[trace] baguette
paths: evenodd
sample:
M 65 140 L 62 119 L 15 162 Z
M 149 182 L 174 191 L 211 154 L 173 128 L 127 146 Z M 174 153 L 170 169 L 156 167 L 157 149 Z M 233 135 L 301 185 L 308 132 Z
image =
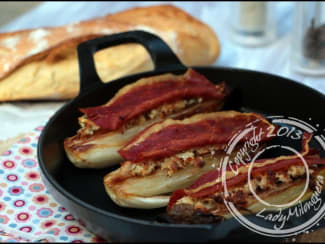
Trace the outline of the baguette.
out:
M 211 28 L 183 11 L 171 5 L 163 5 L 161 6 L 143 7 L 135 8 L 98 18 L 58 27 L 33 29 L 7 33 L 0 33 L 0 101 L 47 99 L 70 99 L 77 95 L 79 90 L 79 72 L 76 46 L 80 43 L 101 36 L 133 30 L 142 30 L 150 32 L 159 36 L 167 43 L 185 65 L 191 66 L 196 65 L 208 65 L 215 61 L 220 51 L 220 43 Z M 145 48 L 138 44 L 124 44 L 102 50 L 95 54 L 96 68 L 101 79 L 105 82 L 130 74 L 151 70 L 154 66 Z

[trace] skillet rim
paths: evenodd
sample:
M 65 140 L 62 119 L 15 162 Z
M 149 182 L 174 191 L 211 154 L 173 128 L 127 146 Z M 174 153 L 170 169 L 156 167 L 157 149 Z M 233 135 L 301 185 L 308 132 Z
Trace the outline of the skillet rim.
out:
M 99 88 L 113 85 L 123 80 L 135 78 L 136 80 L 142 77 L 164 73 L 181 71 L 185 68 L 175 67 L 174 70 L 171 66 L 166 69 L 162 70 L 155 70 L 133 74 L 116 79 L 107 83 L 103 83 L 98 86 L 93 86 L 87 91 L 70 100 L 54 113 L 46 123 L 40 135 L 37 148 L 37 158 L 41 172 L 41 176 L 45 178 L 43 180 L 48 182 L 58 192 L 69 201 L 73 202 L 77 205 L 84 208 L 89 211 L 96 212 L 110 218 L 114 218 L 119 220 L 137 224 L 148 225 L 156 227 L 171 228 L 199 229 L 208 231 L 213 229 L 221 223 L 209 224 L 182 224 L 164 223 L 140 219 L 124 216 L 101 209 L 85 202 L 63 188 L 59 183 L 48 171 L 43 160 L 43 150 L 44 142 L 51 124 L 60 116 L 63 111 L 72 104 L 77 102 L 83 99 L 83 97 L 96 92 Z M 258 76 L 271 76 L 274 78 L 281 80 L 281 82 L 292 83 L 296 86 L 299 86 L 309 92 L 319 96 L 325 101 L 325 94 L 315 89 L 297 81 L 278 75 L 265 72 L 248 69 L 228 67 L 224 66 L 192 66 L 186 68 L 192 68 L 195 70 L 205 69 L 206 70 L 211 70 L 215 72 L 220 71 L 253 73 Z

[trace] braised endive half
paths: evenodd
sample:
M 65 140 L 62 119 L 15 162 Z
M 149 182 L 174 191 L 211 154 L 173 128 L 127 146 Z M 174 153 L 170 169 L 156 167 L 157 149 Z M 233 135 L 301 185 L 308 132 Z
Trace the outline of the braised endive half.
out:
M 290 207 L 298 203 L 296 200 L 303 191 L 306 183 L 307 173 L 309 174 L 308 191 L 298 200 L 303 201 L 309 198 L 315 190 L 321 191 L 323 187 L 321 183 L 317 183 L 319 179 L 324 179 L 325 175 L 325 159 L 321 159 L 318 152 L 309 146 L 309 142 L 312 138 L 312 134 L 304 134 L 302 141 L 302 152 L 298 155 L 280 156 L 275 158 L 261 159 L 245 164 L 238 165 L 235 174 L 228 166 L 224 172 L 220 169 L 210 171 L 202 175 L 199 179 L 186 189 L 180 189 L 175 191 L 170 199 L 167 210 L 172 222 L 179 223 L 190 223 L 194 224 L 211 223 L 217 222 L 232 217 L 225 204 L 230 202 L 235 206 L 237 210 L 243 214 L 249 214 L 267 210 L 276 210 L 280 204 L 284 208 Z M 248 181 L 248 170 L 253 163 L 250 173 L 250 187 Z M 225 177 L 225 184 L 222 183 L 222 177 L 223 173 Z M 301 158 L 303 158 L 307 164 L 308 170 L 304 164 Z M 259 200 L 252 192 L 253 190 L 259 198 Z M 228 193 L 225 193 L 225 185 Z
M 215 85 L 202 75 L 190 68 L 186 73 L 181 75 L 167 74 L 144 78 L 122 88 L 117 93 L 110 101 L 101 106 L 84 108 L 80 109 L 84 115 L 79 118 L 79 123 L 81 127 L 78 131 L 76 135 L 65 139 L 64 146 L 67 155 L 72 163 L 76 166 L 82 168 L 102 168 L 117 164 L 122 160 L 117 151 L 128 142 L 131 138 L 150 125 L 168 118 L 174 118 L 181 119 L 197 113 L 218 111 L 223 105 L 225 98 L 229 91 L 224 82 Z
M 251 113 L 243 113 L 232 111 L 224 111 L 211 113 L 199 114 L 183 120 L 177 120 L 169 119 L 155 124 L 140 133 L 126 145 L 118 151 L 126 161 L 122 163 L 120 168 L 112 172 L 105 176 L 104 181 L 105 187 L 108 194 L 114 202 L 123 207 L 151 209 L 166 206 L 169 200 L 170 193 L 177 189 L 183 188 L 189 186 L 204 173 L 218 167 L 222 158 L 225 156 L 225 147 L 234 134 L 243 129 L 248 125 L 254 122 L 254 126 L 258 129 L 272 131 L 277 128 L 259 114 Z M 270 139 L 265 134 L 260 139 L 262 143 Z M 236 148 L 230 156 L 233 157 L 237 152 Z

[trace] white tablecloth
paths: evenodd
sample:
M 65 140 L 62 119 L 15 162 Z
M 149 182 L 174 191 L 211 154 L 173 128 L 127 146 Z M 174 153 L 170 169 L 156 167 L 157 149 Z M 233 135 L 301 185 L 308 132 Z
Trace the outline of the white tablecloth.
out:
M 309 77 L 300 75 L 293 72 L 289 69 L 290 35 L 292 27 L 294 8 L 294 2 L 279 2 L 275 3 L 274 15 L 277 22 L 277 31 L 278 35 L 277 40 L 269 45 L 255 48 L 244 47 L 232 42 L 229 37 L 230 21 L 232 17 L 232 10 L 227 2 L 168 2 L 183 9 L 211 26 L 218 35 L 221 42 L 222 50 L 221 55 L 214 65 L 219 66 L 224 66 L 237 67 L 268 72 L 290 78 L 314 88 L 325 93 L 325 77 Z M 14 21 L 0 28 L 0 32 L 14 31 L 28 28 L 32 28 L 44 26 L 57 26 L 108 14 L 123 10 L 130 7 L 162 4 L 162 2 L 45 2 L 35 9 L 18 18 Z M 0 132 L 0 140 L 16 136 L 21 133 L 26 132 L 39 125 L 42 121 L 46 120 L 60 107 L 65 103 L 61 102 L 53 102 L 39 103 L 4 103 L 0 104 L 0 117 L 1 121 Z

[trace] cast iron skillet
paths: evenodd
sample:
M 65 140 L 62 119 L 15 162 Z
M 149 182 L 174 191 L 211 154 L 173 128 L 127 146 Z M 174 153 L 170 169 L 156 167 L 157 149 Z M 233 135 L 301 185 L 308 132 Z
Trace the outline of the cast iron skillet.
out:
M 81 83 L 79 95 L 55 113 L 43 130 L 38 145 L 38 156 L 42 177 L 47 187 L 56 200 L 68 209 L 72 214 L 83 222 L 89 230 L 109 240 L 126 242 L 145 241 L 177 242 L 192 241 L 198 242 L 209 241 L 225 238 L 240 238 L 254 234 L 244 228 L 234 219 L 213 225 L 179 225 L 161 222 L 160 215 L 165 212 L 165 208 L 153 210 L 144 210 L 128 209 L 119 207 L 111 201 L 105 192 L 103 184 L 103 176 L 117 167 L 101 170 L 81 169 L 74 167 L 65 154 L 63 146 L 64 139 L 75 134 L 78 128 L 77 118 L 81 115 L 79 108 L 104 104 L 123 86 L 144 77 L 170 72 L 178 74 L 183 73 L 187 69 L 164 42 L 156 36 L 142 31 L 134 31 L 103 37 L 88 41 L 79 45 L 78 50 Z M 295 82 L 281 77 L 259 72 L 237 69 L 217 67 L 193 67 L 199 72 L 203 74 L 215 83 L 226 81 L 234 90 L 225 109 L 232 109 L 257 112 L 267 115 L 280 115 L 291 116 L 305 120 L 311 118 L 321 125 L 325 125 L 325 117 L 320 111 L 320 107 L 325 107 L 325 97 L 318 92 Z M 153 71 L 132 75 L 104 84 L 97 75 L 92 55 L 98 50 L 123 43 L 140 43 L 145 47 L 151 56 L 155 66 Z

